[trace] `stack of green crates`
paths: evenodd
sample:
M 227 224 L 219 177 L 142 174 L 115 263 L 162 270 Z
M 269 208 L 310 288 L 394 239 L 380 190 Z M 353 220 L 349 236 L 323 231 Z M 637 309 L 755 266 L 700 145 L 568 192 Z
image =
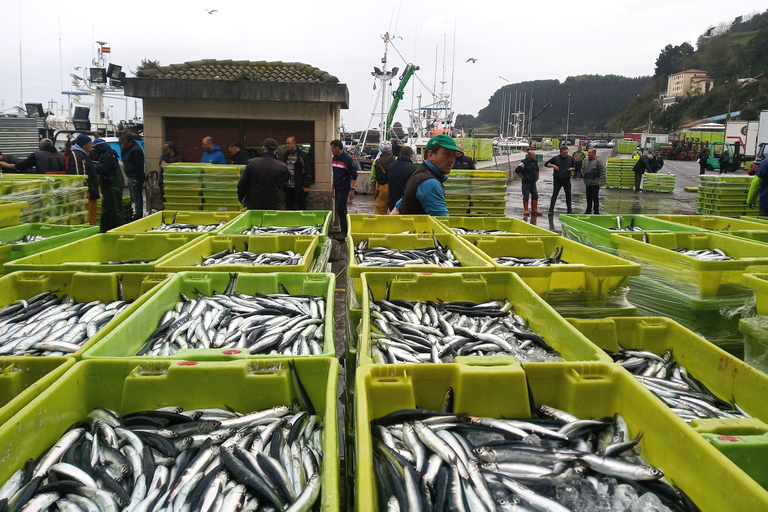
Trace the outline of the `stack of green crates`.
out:
M 455 170 L 450 173 L 450 178 L 444 184 L 448 211 L 450 216 L 504 216 L 506 207 L 507 173 L 503 171 L 491 170 Z
M 674 191 L 675 181 L 675 175 L 670 173 L 647 173 L 643 175 L 642 188 L 643 192 L 658 192 L 671 193 Z
M 712 215 L 728 217 L 755 216 L 760 212 L 757 208 L 752 209 L 747 206 L 746 200 L 753 177 L 743 176 L 729 176 L 723 175 L 711 176 L 701 175 L 700 181 L 697 214 Z
M 621 188 L 630 189 L 634 187 L 634 175 L 633 168 L 637 161 L 630 158 L 608 158 L 606 170 L 606 188 Z
M 163 168 L 163 179 L 164 208 L 168 210 L 191 211 L 198 211 L 203 209 L 202 184 L 202 176 L 204 164 L 173 164 Z
M 636 141 L 620 140 L 617 145 L 617 153 L 622 154 L 630 154 L 634 153 L 638 146 L 638 144 Z
M 52 194 L 52 186 L 50 181 L 39 175 L 5 175 L 0 178 L 0 200 L 18 202 L 26 202 L 27 206 L 21 209 L 19 223 L 44 222 L 49 218 L 56 216 Z
M 244 166 L 236 165 L 211 165 L 203 168 L 202 181 L 202 199 L 203 197 L 202 209 L 206 211 L 240 211 L 242 207 L 238 199 L 237 192 L 237 184 Z

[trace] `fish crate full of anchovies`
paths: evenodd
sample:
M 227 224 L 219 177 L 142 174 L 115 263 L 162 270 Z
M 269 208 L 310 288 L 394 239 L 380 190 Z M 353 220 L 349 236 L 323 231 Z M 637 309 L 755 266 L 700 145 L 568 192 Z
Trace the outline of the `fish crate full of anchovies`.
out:
M 113 233 L 177 232 L 192 233 L 219 233 L 228 223 L 241 215 L 239 212 L 213 212 L 191 211 L 164 210 L 123 225 L 108 232 Z
M 5 272 L 58 270 L 65 271 L 114 272 L 154 272 L 157 264 L 162 258 L 179 251 L 203 235 L 194 233 L 140 234 L 99 234 L 58 247 L 9 262 L 4 266 Z
M 513 365 L 387 365 L 366 367 L 358 370 L 356 399 L 357 455 L 354 466 L 356 511 L 411 510 L 545 510 L 549 511 L 626 510 L 716 511 L 731 510 L 765 510 L 768 505 L 768 493 L 647 391 L 636 379 L 617 365 L 596 363 L 534 364 Z
M 454 234 L 459 236 L 472 235 L 489 235 L 493 236 L 512 235 L 548 235 L 553 236 L 557 234 L 544 228 L 533 225 L 528 222 L 516 218 L 500 217 L 436 217 L 437 221 L 450 229 Z
M 56 357 L 36 358 L 20 356 L 2 356 L 0 360 L 0 426 L 46 389 L 65 373 L 67 369 L 75 363 L 75 359 L 70 357 Z
M 742 276 L 749 268 L 756 272 L 763 268 L 768 269 L 768 253 L 764 244 L 736 237 L 706 232 L 708 233 L 646 233 L 643 240 L 636 240 L 619 233 L 611 234 L 612 241 L 617 244 L 620 256 L 641 264 L 643 268 L 642 276 L 670 284 L 692 296 L 707 298 L 725 297 L 743 294 L 745 290 L 742 285 Z
M 567 322 L 515 274 L 508 271 L 477 274 L 446 274 L 438 275 L 363 273 L 363 318 L 358 360 L 359 365 L 395 363 L 449 363 L 463 356 L 510 356 L 519 361 L 611 361 L 608 357 Z
M 198 271 L 205 269 L 221 272 L 263 273 L 268 272 L 308 272 L 312 266 L 318 244 L 318 236 L 303 236 L 281 235 L 272 236 L 220 235 L 209 235 L 198 240 L 183 250 L 163 259 L 158 265 L 158 270 L 169 272 Z
M 612 233 L 621 233 L 638 240 L 643 240 L 643 233 L 688 232 L 706 232 L 703 228 L 683 225 L 642 215 L 595 215 L 565 214 L 560 216 L 562 224 L 563 237 L 613 253 L 617 253 L 617 244 L 611 240 Z
M 757 230 L 768 231 L 768 225 L 761 222 L 757 219 L 738 219 L 708 215 L 649 215 L 648 217 L 689 226 L 696 227 L 712 231 L 721 231 L 727 233 L 731 231 Z
M 0 428 L 3 462 L 0 466 L 0 503 L 7 498 L 8 510 L 48 510 L 54 503 L 61 508 L 109 511 L 126 510 L 212 510 L 339 511 L 337 416 L 338 362 L 332 358 L 297 360 L 236 361 L 227 363 L 147 362 L 139 360 L 107 361 L 80 362 Z
M 291 356 L 334 356 L 333 303 L 335 280 L 334 274 L 295 273 L 231 274 L 223 272 L 184 272 L 175 275 L 131 317 L 136 321 L 124 323 L 84 355 L 85 359 L 141 356 L 148 358 L 180 358 L 196 361 L 227 360 L 241 358 Z
M 34 272 L 23 271 L 0 276 L 0 356 L 51 357 L 71 356 L 79 360 L 83 353 L 123 321 L 128 321 L 133 311 L 154 294 L 170 276 L 166 274 L 144 273 L 97 273 L 56 271 Z
M 221 235 L 245 235 L 254 236 L 285 235 L 308 236 L 318 236 L 321 245 L 327 237 L 332 216 L 331 211 L 283 211 L 261 210 L 248 210 L 240 215 L 220 232 Z
M 61 226 L 42 224 L 23 224 L 23 225 L 0 228 L 0 266 L 7 261 L 15 260 L 24 257 L 66 244 L 99 233 L 99 228 L 95 226 Z

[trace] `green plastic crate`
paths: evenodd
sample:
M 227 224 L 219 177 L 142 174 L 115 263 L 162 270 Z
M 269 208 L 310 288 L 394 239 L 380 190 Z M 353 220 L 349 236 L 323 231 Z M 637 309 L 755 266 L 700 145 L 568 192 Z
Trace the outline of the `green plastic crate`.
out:
M 754 290 L 756 301 L 756 306 L 757 314 L 761 315 L 768 316 L 768 274 L 762 273 L 744 273 L 742 280 L 742 284 L 746 287 Z
M 255 273 L 282 272 L 309 272 L 313 262 L 315 249 L 318 244 L 318 236 L 292 236 L 288 235 L 266 236 L 218 235 L 202 237 L 182 250 L 166 257 L 157 263 L 157 270 L 164 272 L 198 272 L 205 270 L 212 272 L 232 272 Z M 302 261 L 298 265 L 276 266 L 229 265 L 219 265 L 208 267 L 197 266 L 207 257 L 228 249 L 238 251 L 244 251 L 247 247 L 251 252 L 258 253 L 284 251 L 290 250 L 303 255 Z
M 384 299 L 390 286 L 389 298 L 410 301 L 470 301 L 480 303 L 492 300 L 508 300 L 514 307 L 516 313 L 528 321 L 532 329 L 541 336 L 568 361 L 596 361 L 611 362 L 610 358 L 571 326 L 515 274 L 508 272 L 494 272 L 496 273 L 424 275 L 409 273 L 364 273 L 362 278 L 363 288 L 363 305 L 362 332 L 358 354 L 359 365 L 372 365 L 371 350 L 370 290 L 376 300 Z M 467 358 L 459 357 L 457 362 Z M 501 356 L 502 361 L 508 358 Z
M 206 203 L 201 206 L 202 211 L 209 212 L 231 212 L 241 214 L 245 209 L 239 204 L 230 204 L 226 205 L 222 204 L 218 204 Z
M 168 210 L 164 210 L 123 225 L 117 228 L 110 230 L 109 233 L 140 233 L 144 232 L 161 233 L 166 232 L 152 229 L 158 227 L 163 223 L 171 223 L 175 217 L 175 223 L 201 225 L 218 224 L 223 221 L 227 223 L 238 217 L 240 213 L 220 212 L 195 212 Z M 226 225 L 223 225 L 210 233 L 219 233 Z
M 71 357 L 0 357 L 0 426 L 51 385 L 75 363 L 75 359 Z
M 173 276 L 136 310 L 129 321 L 119 325 L 84 354 L 85 359 L 133 357 L 144 345 L 156 328 L 162 316 L 178 302 L 180 292 L 192 298 L 198 291 L 208 296 L 224 292 L 230 280 L 230 274 L 226 272 L 183 272 Z M 335 281 L 334 274 L 276 273 L 242 274 L 238 276 L 236 291 L 251 295 L 258 293 L 270 294 L 282 292 L 279 283 L 283 284 L 291 294 L 321 296 L 326 299 L 323 355 L 333 357 L 335 353 L 333 312 Z M 142 359 L 184 359 L 196 361 L 225 360 L 239 358 L 279 358 L 284 356 L 251 356 L 247 350 L 233 349 L 185 349 L 169 357 L 142 357 Z M 294 356 L 298 358 L 316 356 Z
M 752 267 L 757 272 L 761 267 L 768 268 L 768 250 L 764 244 L 726 235 L 708 233 L 648 233 L 648 244 L 617 233 L 611 235 L 612 241 L 618 245 L 619 255 L 643 265 L 643 273 L 674 283 L 687 282 L 704 297 L 716 297 L 720 287 L 731 288 L 727 285 L 735 285 L 740 288 L 743 273 Z M 719 248 L 735 260 L 729 261 L 701 261 L 673 251 L 674 247 L 692 250 Z
M 176 211 L 193 212 L 197 212 L 202 211 L 203 205 L 199 204 L 177 203 L 167 202 L 167 200 L 164 204 L 165 211 Z
M 481 230 L 496 229 L 508 232 L 508 234 L 513 234 L 556 235 L 556 233 L 544 228 L 534 225 L 522 220 L 514 218 L 491 218 L 469 217 L 436 217 L 435 220 L 449 228 L 460 228 L 476 230 Z M 501 233 L 497 236 L 507 235 L 507 233 Z
M 293 386 L 288 365 L 284 360 L 246 361 L 220 363 L 150 362 L 135 359 L 122 361 L 89 361 L 78 363 L 56 382 L 0 428 L 0 444 L 3 448 L 3 463 L 0 469 L 0 481 L 5 481 L 31 457 L 36 458 L 57 441 L 73 423 L 84 420 L 93 408 L 108 408 L 120 415 L 167 406 L 178 406 L 186 409 L 201 408 L 230 408 L 241 413 L 265 409 L 280 405 L 291 405 L 297 395 Z M 333 358 L 295 360 L 296 369 L 324 427 L 323 437 L 322 493 L 319 499 L 322 511 L 339 512 L 337 417 L 336 395 L 339 363 Z
M 323 243 L 327 237 L 332 217 L 331 211 L 280 211 L 258 210 L 247 210 L 224 228 L 220 234 L 225 235 L 242 235 L 247 230 L 254 226 L 279 226 L 283 227 L 300 226 L 322 226 L 319 238 L 319 244 Z
M 181 233 L 160 234 L 140 233 L 142 234 L 129 233 L 123 234 L 111 233 L 97 235 L 7 263 L 4 268 L 6 272 L 25 270 L 41 271 L 52 269 L 74 271 L 109 272 L 152 272 L 163 257 L 175 254 L 205 235 Z M 131 261 L 134 260 L 151 260 L 147 263 L 123 264 L 109 264 L 108 261 Z
M 649 217 L 665 221 L 704 229 L 714 231 L 723 231 L 727 233 L 731 231 L 742 230 L 763 230 L 768 231 L 768 223 L 762 226 L 758 219 L 742 220 L 724 217 L 693 215 L 647 215 Z
M 159 286 L 169 278 L 168 274 L 148 273 L 103 273 L 52 271 L 30 272 L 21 271 L 0 277 L 0 308 L 19 300 L 25 300 L 47 291 L 60 290 L 59 294 L 68 296 L 79 302 L 101 301 L 105 302 L 118 300 L 118 278 L 121 283 L 125 300 L 134 301 L 128 308 L 102 327 L 95 336 L 86 342 L 78 351 L 70 355 L 79 361 L 85 351 L 95 344 L 113 329 L 129 317 L 134 310 L 159 290 Z
M 400 216 L 349 214 L 347 216 L 349 228 L 349 232 L 353 234 L 361 233 L 384 234 L 397 234 L 407 232 L 414 234 L 423 233 L 431 234 L 433 230 L 438 234 L 452 233 L 445 226 L 434 218 L 427 215 L 404 215 Z
M 744 360 L 758 369 L 762 372 L 768 373 L 768 317 L 764 316 L 757 316 L 749 318 L 742 318 L 739 323 L 739 330 L 744 336 Z M 762 425 L 763 428 L 768 432 L 768 425 Z M 764 475 L 767 482 L 768 480 L 768 475 Z
M 562 214 L 560 216 L 564 237 L 595 247 L 616 250 L 617 246 L 611 239 L 612 233 L 625 233 L 635 239 L 642 240 L 643 232 L 625 232 L 615 231 L 610 228 L 618 228 L 617 216 L 621 218 L 621 224 L 624 229 L 634 221 L 634 226 L 648 232 L 703 232 L 704 230 L 697 227 L 686 226 L 642 215 L 598 215 Z
M 57 226 L 45 224 L 27 224 L 18 226 L 0 229 L 0 247 L 9 247 L 8 260 L 14 260 L 57 247 L 98 233 L 100 229 L 96 226 L 81 225 L 77 226 Z M 5 244 L 18 239 L 26 235 L 38 235 L 45 236 L 45 240 L 24 244 Z
M 643 457 L 653 465 L 663 470 L 667 478 L 681 488 L 703 512 L 720 512 L 726 510 L 768 510 L 768 493 L 654 397 L 618 365 L 598 363 L 524 364 L 524 375 L 516 363 L 503 366 L 493 362 L 473 361 L 473 365 L 375 365 L 359 369 L 356 376 L 357 459 L 353 467 L 356 478 L 356 511 L 378 511 L 372 457 L 371 420 L 399 410 L 416 407 L 439 410 L 449 387 L 454 391 L 454 409 L 470 415 L 503 418 L 524 418 L 530 416 L 526 379 L 535 403 L 549 405 L 583 418 L 604 417 L 620 413 L 628 423 L 630 438 L 642 431 L 643 436 L 639 444 Z
M 19 224 L 19 219 L 21 215 L 21 210 L 28 207 L 28 202 L 18 201 L 4 201 L 0 200 L 0 227 L 14 226 Z
M 491 263 L 495 257 L 508 256 L 542 258 L 550 256 L 558 247 L 563 247 L 563 259 L 569 264 L 544 267 L 507 267 L 494 262 L 494 269 L 501 272 L 515 272 L 539 294 L 555 291 L 584 291 L 587 295 L 604 299 L 611 290 L 627 285 L 629 277 L 639 275 L 642 268 L 638 264 L 558 236 L 530 236 L 495 237 L 472 235 L 464 237 L 471 244 Z

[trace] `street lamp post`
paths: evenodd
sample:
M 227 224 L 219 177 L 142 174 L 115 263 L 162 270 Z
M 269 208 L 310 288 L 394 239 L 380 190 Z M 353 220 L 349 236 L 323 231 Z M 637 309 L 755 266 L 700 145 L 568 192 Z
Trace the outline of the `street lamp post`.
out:
M 570 108 L 571 94 L 568 94 L 568 103 L 566 121 L 566 132 L 565 136 L 566 144 L 567 147 L 568 137 L 569 125 L 569 121 L 571 113 L 570 112 Z

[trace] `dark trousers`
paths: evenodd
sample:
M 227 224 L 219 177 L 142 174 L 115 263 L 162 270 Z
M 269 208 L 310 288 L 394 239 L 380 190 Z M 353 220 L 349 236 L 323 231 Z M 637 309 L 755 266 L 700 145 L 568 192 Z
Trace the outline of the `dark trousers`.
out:
M 592 213 L 599 214 L 599 185 L 590 185 L 586 187 L 586 199 L 587 203 L 586 212 L 588 214 Z
M 100 223 L 100 231 L 103 233 L 111 229 L 117 228 L 123 224 L 122 211 L 122 190 L 114 190 L 110 184 L 106 184 L 102 190 L 102 209 Z
M 635 172 L 635 191 L 640 191 L 643 174 L 643 172 Z
M 759 209 L 759 216 L 764 217 L 768 216 L 768 208 L 762 207 L 762 205 Z
M 347 201 L 349 194 L 349 190 L 335 190 L 335 209 L 337 217 L 338 217 L 342 236 L 346 237 L 347 233 Z
M 700 163 L 700 175 L 701 175 L 705 174 L 706 166 L 706 164 L 704 163 Z
M 567 213 L 572 213 L 571 190 L 571 182 L 570 178 L 563 179 L 555 177 L 553 180 L 553 191 L 549 210 L 550 214 L 554 212 L 555 204 L 561 188 L 565 191 Z
M 134 220 L 143 218 L 143 182 L 141 181 L 137 184 L 135 184 L 133 179 L 129 177 L 129 190 L 134 209 Z
M 286 210 L 306 210 L 306 195 L 301 189 L 291 188 L 286 187 L 285 190 Z

